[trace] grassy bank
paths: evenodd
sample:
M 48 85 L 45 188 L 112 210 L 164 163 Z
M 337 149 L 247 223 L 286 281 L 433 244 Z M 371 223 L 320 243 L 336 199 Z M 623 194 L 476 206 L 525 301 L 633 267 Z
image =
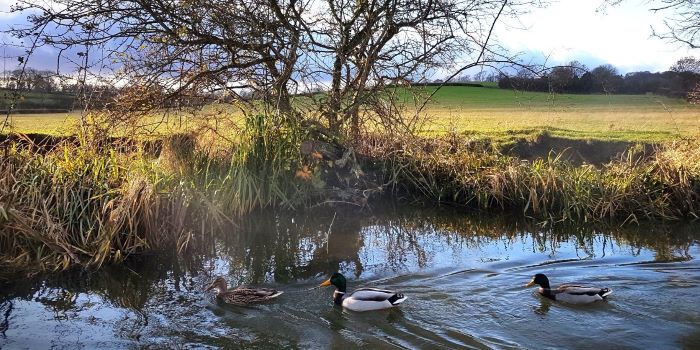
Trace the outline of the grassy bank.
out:
M 78 137 L 56 138 L 38 148 L 35 137 L 5 138 L 0 153 L 0 265 L 58 269 L 76 265 L 97 266 L 150 250 L 171 249 L 183 251 L 219 226 L 234 225 L 239 217 L 264 208 L 300 209 L 336 202 L 364 207 L 379 197 L 426 203 L 444 203 L 474 210 L 517 212 L 550 224 L 561 222 L 599 222 L 632 223 L 644 220 L 680 220 L 697 218 L 700 187 L 700 143 L 691 140 L 698 127 L 697 108 L 675 100 L 658 102 L 654 96 L 554 96 L 528 92 L 517 98 L 530 102 L 513 105 L 513 92 L 491 88 L 446 87 L 427 108 L 434 118 L 419 136 L 373 136 L 370 129 L 344 149 L 301 152 L 303 143 L 320 135 L 284 118 L 247 117 L 222 113 L 230 123 L 212 129 L 184 117 L 177 123 L 169 123 L 156 142 L 113 126 L 107 129 L 88 123 Z M 14 132 L 23 119 L 34 129 L 50 127 L 50 115 L 13 116 Z M 471 107 L 456 120 L 439 115 L 447 105 L 449 110 Z M 55 125 L 73 124 L 75 116 L 61 114 Z M 665 141 L 656 145 L 634 146 L 639 141 Z M 613 122 L 625 124 L 616 132 L 604 123 Z M 478 113 L 491 113 L 493 119 L 479 119 Z M 220 113 L 210 106 L 204 112 Z
M 364 206 L 379 198 L 428 203 L 442 203 L 474 210 L 515 212 L 548 224 L 592 222 L 626 224 L 649 220 L 677 220 L 696 219 L 700 213 L 700 144 L 696 141 L 669 142 L 656 147 L 634 147 L 615 160 L 597 165 L 569 161 L 566 157 L 555 153 L 527 160 L 515 155 L 505 154 L 491 144 L 455 134 L 430 138 L 367 136 L 358 140 L 337 159 L 327 159 L 323 152 L 300 153 L 301 144 L 310 137 L 295 124 L 271 125 L 268 118 L 254 117 L 246 120 L 244 129 L 227 148 L 212 140 L 205 134 L 174 134 L 163 140 L 158 152 L 148 151 L 145 146 L 123 147 L 97 134 L 84 134 L 48 148 L 38 148 L 16 141 L 5 141 L 0 152 L 0 265 L 53 269 L 61 269 L 77 265 L 98 267 L 105 263 L 120 261 L 131 255 L 159 249 L 175 249 L 181 253 L 219 227 L 236 224 L 237 218 L 257 210 L 267 208 L 296 209 L 340 203 Z
M 409 200 L 438 202 L 484 210 L 502 210 L 519 212 L 528 217 L 551 224 L 559 222 L 599 222 L 623 224 L 645 220 L 695 220 L 700 214 L 700 151 L 697 141 L 682 141 L 665 144 L 652 149 L 645 147 L 633 147 L 613 161 L 597 166 L 589 164 L 578 165 L 562 158 L 560 154 L 552 153 L 547 157 L 528 161 L 516 157 L 503 155 L 479 144 L 470 144 L 456 137 L 425 140 L 398 145 L 393 142 L 384 147 L 373 147 L 374 157 L 386 159 L 384 171 L 395 193 Z

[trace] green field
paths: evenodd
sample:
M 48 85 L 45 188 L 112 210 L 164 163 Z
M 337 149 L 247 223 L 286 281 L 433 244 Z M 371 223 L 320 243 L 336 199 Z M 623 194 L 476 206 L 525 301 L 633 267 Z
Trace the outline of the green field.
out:
M 448 86 L 441 89 L 423 111 L 427 118 L 422 131 L 427 134 L 439 134 L 451 131 L 472 134 L 476 137 L 509 138 L 537 134 L 545 130 L 553 136 L 581 139 L 621 140 L 654 142 L 694 136 L 700 134 L 700 106 L 691 105 L 683 100 L 651 95 L 577 95 L 524 92 L 492 88 Z M 54 134 L 67 133 L 78 118 L 78 113 L 49 114 L 15 115 L 11 118 L 13 129 L 19 132 L 36 132 Z M 410 93 L 406 89 L 398 94 L 404 98 L 408 114 L 416 110 L 409 95 L 427 96 L 435 88 L 415 89 Z
M 587 95 L 553 94 L 533 92 L 518 92 L 504 89 L 459 87 L 444 87 L 435 95 L 435 99 L 425 110 L 431 122 L 426 123 L 425 133 L 440 133 L 451 131 L 471 133 L 477 136 L 501 137 L 511 135 L 537 133 L 545 129 L 552 135 L 570 138 L 642 141 L 659 141 L 700 134 L 700 106 L 692 105 L 683 100 L 651 95 Z
M 64 111 L 69 110 L 73 107 L 75 100 L 75 94 L 66 93 L 24 92 L 18 93 L 12 90 L 0 88 L 0 111 L 7 111 L 14 104 L 14 111 L 49 110 L 57 111 L 62 110 Z

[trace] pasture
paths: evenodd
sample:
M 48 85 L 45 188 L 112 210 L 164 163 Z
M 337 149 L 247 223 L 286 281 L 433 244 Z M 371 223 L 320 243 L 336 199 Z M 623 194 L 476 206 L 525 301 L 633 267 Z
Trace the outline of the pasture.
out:
M 489 87 L 446 86 L 439 90 L 422 111 L 426 118 L 421 131 L 427 135 L 436 135 L 451 132 L 463 133 L 475 138 L 509 139 L 547 132 L 552 136 L 576 139 L 632 141 L 637 142 L 659 142 L 694 136 L 700 133 L 700 106 L 688 104 L 685 100 L 652 95 L 580 95 L 514 91 Z M 13 130 L 25 133 L 42 133 L 56 135 L 70 133 L 80 115 L 77 111 L 72 113 L 24 114 L 11 115 L 10 120 Z M 407 114 L 415 113 L 417 105 L 412 96 L 418 96 L 419 101 L 434 91 L 434 86 L 401 90 L 397 94 Z M 161 125 L 159 130 L 163 132 L 186 129 L 193 126 L 189 121 L 191 117 L 170 118 L 168 125 Z M 205 108 L 200 114 L 220 113 L 217 108 Z M 228 112 L 235 118 L 237 114 L 231 107 Z M 298 103 L 305 103 L 302 97 Z

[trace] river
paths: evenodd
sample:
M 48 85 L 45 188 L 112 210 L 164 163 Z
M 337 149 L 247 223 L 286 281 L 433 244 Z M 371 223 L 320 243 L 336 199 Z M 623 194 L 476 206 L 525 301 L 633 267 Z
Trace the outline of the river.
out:
M 692 224 L 646 224 L 625 228 L 560 227 L 552 230 L 508 216 L 473 216 L 457 210 L 398 209 L 390 206 L 370 213 L 343 210 L 291 214 L 271 213 L 252 216 L 233 227 L 213 233 L 190 244 L 186 254 L 152 254 L 134 257 L 124 264 L 104 267 L 96 271 L 69 271 L 13 280 L 0 286 L 0 349 L 242 348 L 339 349 L 357 348 L 378 349 L 412 348 L 427 349 L 613 348 L 664 349 L 700 349 L 700 230 Z M 346 312 L 331 303 L 332 288 L 314 288 L 336 270 L 348 277 L 348 288 L 371 286 L 400 290 L 409 298 L 402 306 L 390 310 L 362 313 Z M 537 295 L 534 288 L 524 288 L 534 273 L 546 273 L 554 284 L 580 282 L 614 289 L 608 300 L 585 306 L 573 306 L 550 301 Z M 286 292 L 274 302 L 250 307 L 224 306 L 203 289 L 215 276 L 224 276 L 233 285 L 242 284 L 276 288 Z

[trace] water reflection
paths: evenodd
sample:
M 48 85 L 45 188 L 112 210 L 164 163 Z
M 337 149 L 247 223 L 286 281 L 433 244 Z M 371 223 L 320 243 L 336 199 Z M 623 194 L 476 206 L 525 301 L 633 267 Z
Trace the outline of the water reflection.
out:
M 645 327 L 662 327 L 639 318 L 637 314 L 656 314 L 658 310 L 633 311 L 635 303 L 664 303 L 655 293 L 661 288 L 679 290 L 669 302 L 691 298 L 700 290 L 700 272 L 693 255 L 698 253 L 698 229 L 687 225 L 657 225 L 608 230 L 580 227 L 562 227 L 546 230 L 511 217 L 473 217 L 452 211 L 392 210 L 382 213 L 317 212 L 302 214 L 267 213 L 253 216 L 216 235 L 196 238 L 187 257 L 164 253 L 139 256 L 122 265 L 106 267 L 98 271 L 76 271 L 15 280 L 0 289 L 0 346 L 16 347 L 26 341 L 68 346 L 77 344 L 119 348 L 154 344 L 201 347 L 342 347 L 352 345 L 374 347 L 531 347 L 536 345 L 526 334 L 537 330 L 522 322 L 531 318 L 580 317 L 581 310 L 564 308 L 521 289 L 531 274 L 545 269 L 563 283 L 582 278 L 616 284 L 616 293 L 630 300 L 630 311 L 623 304 L 628 300 L 618 299 L 614 307 L 591 309 L 587 314 L 629 321 L 619 328 L 633 335 Z M 405 308 L 369 315 L 352 314 L 333 307 L 327 291 L 307 289 L 335 270 L 348 276 L 351 289 L 367 284 L 400 288 L 411 297 Z M 220 274 L 235 284 L 268 285 L 287 291 L 279 303 L 250 308 L 233 308 L 220 305 L 202 291 L 204 284 Z M 676 322 L 673 327 L 656 329 L 683 344 L 697 344 L 700 327 L 700 309 L 667 314 L 667 318 Z M 74 329 L 95 335 L 89 339 L 72 334 Z M 33 332 L 46 333 L 35 339 L 25 338 Z M 585 333 L 585 327 L 569 331 Z M 627 345 L 635 344 L 628 334 Z
M 2 338 L 6 338 L 6 331 L 9 327 L 9 318 L 12 312 L 13 306 L 13 302 L 8 300 L 4 301 L 0 304 L 0 313 L 2 316 L 2 322 L 0 322 L 0 335 Z
M 666 226 L 634 227 L 604 232 L 591 229 L 564 228 L 540 230 L 508 217 L 484 218 L 456 216 L 451 212 L 428 212 L 424 211 L 365 217 L 362 213 L 344 217 L 338 216 L 330 227 L 334 213 L 298 216 L 279 214 L 251 217 L 235 228 L 228 229 L 215 239 L 201 244 L 197 252 L 185 258 L 164 254 L 136 256 L 123 266 L 111 266 L 95 272 L 64 273 L 44 276 L 40 279 L 20 279 L 12 282 L 10 293 L 4 295 L 5 300 L 17 297 L 32 299 L 45 305 L 59 317 L 76 308 L 76 301 L 80 293 L 92 293 L 108 299 L 117 306 L 141 311 L 153 293 L 167 289 L 177 292 L 200 289 L 203 282 L 218 274 L 232 278 L 232 284 L 288 283 L 316 278 L 340 271 L 357 279 L 364 275 L 386 275 L 451 265 L 465 251 L 479 253 L 481 262 L 496 262 L 510 259 L 515 245 L 520 244 L 532 253 L 543 253 L 554 259 L 563 244 L 572 244 L 575 256 L 572 261 L 606 258 L 610 254 L 639 255 L 642 250 L 653 252 L 653 263 L 691 260 L 690 248 L 698 239 L 698 231 L 692 226 Z M 542 264 L 561 262 L 556 259 Z

